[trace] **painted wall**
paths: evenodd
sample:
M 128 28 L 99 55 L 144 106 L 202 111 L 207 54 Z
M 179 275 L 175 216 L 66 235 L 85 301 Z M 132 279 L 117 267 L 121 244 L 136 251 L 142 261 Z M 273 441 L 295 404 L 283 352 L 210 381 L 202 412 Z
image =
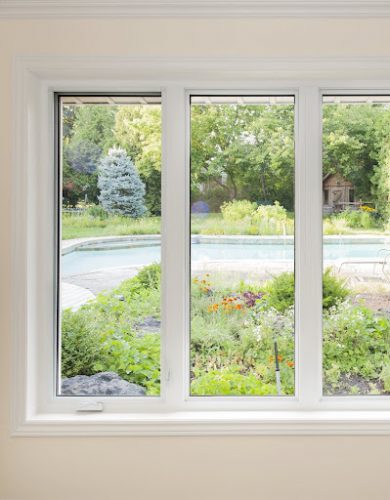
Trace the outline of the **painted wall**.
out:
M 390 486 L 388 480 L 390 437 L 290 437 L 146 438 L 9 438 L 10 367 L 10 285 L 12 278 L 10 271 L 10 216 L 12 59 L 17 54 L 117 54 L 122 55 L 257 56 L 390 56 L 390 19 L 349 20 L 345 19 L 302 20 L 252 19 L 243 20 L 124 19 L 112 20 L 0 21 L 0 338 L 0 500 L 120 500 L 125 499 L 220 500 L 253 499 L 326 500 L 350 499 L 359 500 L 385 500 L 390 498 Z

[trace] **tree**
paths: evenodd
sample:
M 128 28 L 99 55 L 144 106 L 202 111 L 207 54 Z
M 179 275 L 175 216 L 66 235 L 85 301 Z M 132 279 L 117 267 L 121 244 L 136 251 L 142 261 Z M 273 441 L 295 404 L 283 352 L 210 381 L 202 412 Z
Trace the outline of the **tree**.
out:
M 371 179 L 372 185 L 372 190 L 376 199 L 376 207 L 379 212 L 384 218 L 388 222 L 390 218 L 390 108 L 386 107 L 385 112 L 381 115 L 381 119 L 377 121 L 376 134 L 376 141 L 379 146 L 378 160 L 378 164 L 375 169 L 375 172 Z
M 218 185 L 218 196 L 223 190 L 228 200 L 245 198 L 260 203 L 278 201 L 288 208 L 293 207 L 294 145 L 294 105 L 232 105 L 193 105 L 191 112 L 191 171 L 192 193 L 195 194 L 200 183 Z
M 114 148 L 109 150 L 108 155 L 100 162 L 99 169 L 98 186 L 100 190 L 99 200 L 106 211 L 132 217 L 141 217 L 146 211 L 144 203 L 145 187 L 131 159 L 122 148 Z
M 154 215 L 161 215 L 161 106 L 139 105 L 132 105 L 130 106 L 121 106 L 116 115 L 114 134 L 116 144 L 125 149 L 127 153 L 133 160 L 137 166 L 137 169 L 146 189 L 145 202 L 149 212 Z
M 102 152 L 101 147 L 90 141 L 77 139 L 75 140 L 71 140 L 69 144 L 64 146 L 64 157 L 71 168 L 77 172 L 87 174 L 91 174 L 95 172 L 97 168 Z
M 115 116 L 118 108 L 115 106 L 103 106 L 94 104 L 92 105 L 87 105 L 79 106 L 76 108 L 73 126 L 73 139 L 79 141 L 87 141 L 95 144 L 106 154 L 109 148 L 111 148 L 115 142 L 114 139 L 114 134 Z
M 64 203 L 73 206 L 81 201 L 98 202 L 97 167 L 102 154 L 107 152 L 113 144 L 113 131 L 115 120 L 116 106 L 101 106 L 92 104 L 83 106 L 65 105 L 63 109 L 63 191 Z
M 331 104 L 323 106 L 323 173 L 338 173 L 354 184 L 357 196 L 365 201 L 369 201 L 373 193 L 373 177 L 377 166 L 381 143 L 378 139 L 378 126 L 382 120 L 382 115 L 387 112 L 385 107 L 365 104 Z

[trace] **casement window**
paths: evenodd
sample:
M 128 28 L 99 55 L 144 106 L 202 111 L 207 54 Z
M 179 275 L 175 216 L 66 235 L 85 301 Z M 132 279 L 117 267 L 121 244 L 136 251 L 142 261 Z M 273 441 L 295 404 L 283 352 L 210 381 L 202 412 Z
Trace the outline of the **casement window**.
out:
M 15 207 L 20 207 L 14 227 L 14 434 L 182 434 L 321 433 L 388 432 L 390 345 L 387 214 L 388 144 L 390 133 L 390 87 L 381 82 L 327 81 L 270 81 L 228 77 L 224 83 L 202 66 L 202 80 L 185 81 L 170 68 L 157 72 L 153 67 L 113 65 L 116 80 L 104 80 L 104 63 L 79 68 L 81 79 L 65 61 L 61 72 L 54 63 L 23 60 L 17 73 L 15 111 Z

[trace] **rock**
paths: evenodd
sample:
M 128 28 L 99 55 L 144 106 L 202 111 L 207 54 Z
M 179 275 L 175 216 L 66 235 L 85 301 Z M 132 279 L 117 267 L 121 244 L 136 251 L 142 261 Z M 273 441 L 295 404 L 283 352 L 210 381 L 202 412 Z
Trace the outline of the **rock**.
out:
M 145 334 L 150 333 L 160 334 L 161 322 L 161 321 L 153 317 L 146 317 L 144 320 L 136 324 L 135 327 L 139 332 L 138 336 L 141 336 Z
M 106 396 L 144 396 L 146 392 L 145 388 L 136 384 L 125 381 L 117 374 L 113 372 L 102 372 L 91 376 L 80 375 L 62 380 L 61 393 L 63 395 L 79 396 L 82 395 L 91 396 L 95 395 Z

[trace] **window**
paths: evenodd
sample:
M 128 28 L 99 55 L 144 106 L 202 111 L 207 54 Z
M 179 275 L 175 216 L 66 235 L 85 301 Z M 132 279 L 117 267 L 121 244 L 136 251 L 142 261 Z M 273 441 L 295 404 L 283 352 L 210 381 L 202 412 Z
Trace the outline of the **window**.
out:
M 161 98 L 160 94 L 98 95 L 58 94 L 56 98 L 58 108 L 59 174 L 59 229 L 60 239 L 59 274 L 61 281 L 58 285 L 59 296 L 58 347 L 58 396 L 157 396 L 160 391 L 160 297 L 161 172 Z
M 324 262 L 323 291 L 323 393 L 329 396 L 351 396 L 355 395 L 376 396 L 389 394 L 390 349 L 389 239 L 387 235 L 389 192 L 389 179 L 390 97 L 377 95 L 324 95 L 323 100 L 323 174 L 331 193 L 330 212 L 324 214 L 323 258 Z
M 259 66 L 233 72 L 218 64 L 211 76 L 209 64 L 200 65 L 190 84 L 178 76 L 176 66 L 122 60 L 86 62 L 84 67 L 68 61 L 25 59 L 16 70 L 15 126 L 14 213 L 19 216 L 14 228 L 14 349 L 13 426 L 16 434 L 144 434 L 389 432 L 390 406 L 388 372 L 389 345 L 387 223 L 389 86 L 383 81 L 358 84 L 351 79 L 322 83 L 314 80 L 266 82 Z M 105 389 L 89 391 L 91 376 L 112 373 L 101 382 Z M 138 213 L 118 213 L 129 198 Z M 71 392 L 63 382 L 79 376 Z M 125 189 L 129 179 L 134 191 Z
M 294 111 L 294 96 L 230 95 L 191 95 L 191 376 L 191 394 L 199 396 L 276 396 L 294 395 Z

